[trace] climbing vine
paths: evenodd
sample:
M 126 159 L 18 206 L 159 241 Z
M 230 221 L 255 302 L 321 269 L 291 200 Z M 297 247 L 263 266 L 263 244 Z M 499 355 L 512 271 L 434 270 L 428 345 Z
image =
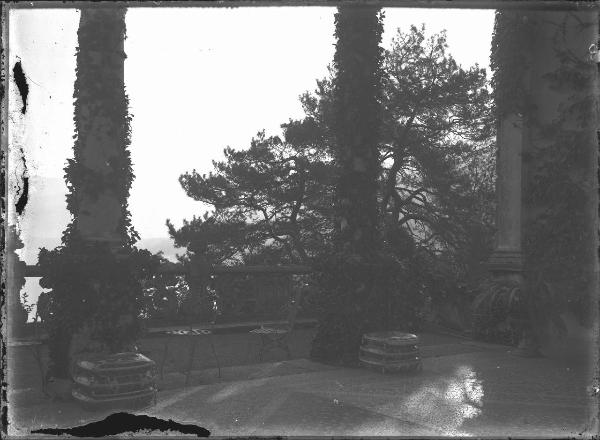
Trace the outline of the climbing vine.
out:
M 67 195 L 67 207 L 74 217 L 74 221 L 67 230 L 68 235 L 72 235 L 81 207 L 82 200 L 88 198 L 95 199 L 103 192 L 107 192 L 117 199 L 121 207 L 121 222 L 118 227 L 118 232 L 123 242 L 132 245 L 138 237 L 131 224 L 127 201 L 134 176 L 129 150 L 131 117 L 128 112 L 129 101 L 124 89 L 123 62 L 126 56 L 123 50 L 123 43 L 125 35 L 124 9 L 112 9 L 108 10 L 82 10 L 82 21 L 78 33 L 78 38 L 76 78 L 74 86 L 75 109 L 74 120 L 75 129 L 74 158 L 69 160 L 65 172 L 65 178 L 69 191 Z M 89 166 L 84 157 L 84 151 L 94 145 L 104 144 L 117 144 L 111 151 L 111 156 L 107 161 L 107 170 L 99 171 Z
M 380 221 L 377 203 L 378 177 L 380 173 L 378 150 L 381 133 L 382 110 L 381 106 L 383 49 L 380 47 L 383 15 L 378 8 L 367 6 L 341 6 L 335 17 L 337 43 L 334 59 L 335 77 L 334 81 L 332 130 L 334 134 L 334 151 L 337 167 L 335 205 L 336 220 L 333 252 L 321 258 L 316 264 L 321 316 L 317 333 L 310 352 L 313 357 L 322 361 L 338 363 L 354 363 L 357 359 L 362 334 L 369 331 L 382 330 L 395 322 L 395 327 L 411 327 L 417 314 L 406 302 L 402 294 L 405 290 L 404 267 L 395 257 L 385 252 L 380 229 Z M 393 312 L 403 312 L 402 318 Z
M 74 155 L 65 168 L 65 178 L 68 187 L 67 206 L 73 218 L 62 235 L 62 246 L 49 251 L 43 248 L 39 255 L 39 265 L 43 274 L 41 285 L 52 290 L 49 296 L 46 324 L 48 329 L 51 366 L 50 375 L 57 377 L 67 377 L 72 349 L 72 337 L 78 332 L 87 331 L 91 341 L 84 349 L 113 352 L 125 349 L 134 342 L 140 330 L 138 318 L 143 292 L 140 280 L 144 278 L 144 269 L 149 263 L 148 255 L 132 246 L 139 237 L 132 226 L 127 201 L 132 181 L 134 177 L 129 150 L 131 117 L 128 113 L 128 99 L 124 89 L 123 65 L 125 56 L 123 45 L 125 34 L 125 10 L 116 8 L 83 8 L 78 36 L 76 81 L 74 87 L 75 122 Z M 88 207 L 102 197 L 109 198 L 119 208 L 116 230 L 105 231 L 112 240 L 90 239 L 82 229 L 80 223 L 84 215 L 89 215 Z M 104 211 L 101 215 L 116 215 Z
M 534 29 L 531 25 L 529 16 L 521 11 L 502 10 L 496 12 L 491 47 L 490 65 L 492 72 L 492 85 L 497 121 L 504 115 L 511 112 L 522 113 L 527 110 L 531 102 L 530 89 L 528 82 L 528 72 L 532 66 L 532 45 Z
M 369 258 L 381 247 L 378 226 L 377 195 L 379 170 L 378 145 L 381 136 L 382 108 L 381 103 L 383 50 L 380 46 L 383 14 L 373 7 L 342 7 L 336 15 L 336 27 L 335 34 L 337 41 L 334 63 L 336 74 L 334 82 L 333 104 L 334 108 L 332 126 L 335 136 L 335 160 L 338 165 L 336 192 L 337 231 L 335 241 L 339 250 L 360 258 Z
M 590 182 L 596 180 L 589 163 L 596 163 L 597 139 L 595 133 L 597 96 L 594 96 L 594 82 L 598 73 L 596 66 L 587 59 L 585 53 L 572 53 L 569 31 L 578 33 L 595 24 L 585 22 L 571 13 L 561 14 L 562 21 L 547 25 L 538 14 L 525 11 L 498 11 L 496 15 L 491 62 L 495 100 L 498 120 L 508 113 L 521 114 L 523 122 L 523 187 L 522 244 L 524 282 L 520 304 L 527 309 L 529 322 L 539 334 L 551 329 L 565 331 L 560 315 L 567 311 L 573 312 L 583 325 L 589 322 L 591 266 L 590 244 L 597 232 L 590 214 L 595 199 Z M 558 62 L 555 66 L 542 62 L 535 50 L 545 51 L 544 44 L 550 40 L 552 45 L 551 49 Z M 553 93 L 562 94 L 553 120 L 543 120 L 539 116 L 558 105 L 547 97 Z M 482 302 L 498 304 L 500 296 L 488 289 L 488 297 L 497 299 Z M 547 93 L 533 97 L 532 89 L 546 87 Z M 544 25 L 553 30 L 550 36 L 543 34 L 541 30 Z M 537 71 L 537 77 L 532 77 L 532 71 Z M 487 318 L 488 324 L 494 320 Z
M 583 324 L 587 321 L 586 311 L 589 307 L 590 258 L 589 245 L 593 240 L 595 230 L 590 212 L 590 204 L 593 200 L 590 183 L 594 181 L 595 173 L 591 173 L 590 163 L 594 163 L 596 144 L 595 130 L 597 113 L 595 108 L 597 98 L 594 94 L 594 80 L 598 73 L 596 66 L 585 58 L 572 52 L 568 44 L 566 27 L 587 26 L 577 22 L 570 14 L 565 14 L 563 22 L 557 24 L 553 37 L 553 47 L 559 62 L 558 68 L 544 76 L 550 90 L 568 93 L 558 107 L 558 116 L 551 122 L 544 122 L 529 116 L 530 133 L 528 140 L 530 150 L 524 159 L 527 167 L 523 201 L 530 213 L 525 223 L 523 248 L 527 270 L 561 291 L 561 295 L 557 295 L 554 303 L 557 308 L 574 312 Z

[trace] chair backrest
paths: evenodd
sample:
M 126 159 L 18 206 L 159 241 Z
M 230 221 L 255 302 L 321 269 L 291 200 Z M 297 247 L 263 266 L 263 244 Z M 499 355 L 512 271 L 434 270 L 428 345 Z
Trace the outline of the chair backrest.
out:
M 290 331 L 293 329 L 296 321 L 296 317 L 300 307 L 303 292 L 302 289 L 298 289 L 293 295 L 291 299 L 289 307 L 289 311 L 287 319 L 288 323 L 288 327 Z

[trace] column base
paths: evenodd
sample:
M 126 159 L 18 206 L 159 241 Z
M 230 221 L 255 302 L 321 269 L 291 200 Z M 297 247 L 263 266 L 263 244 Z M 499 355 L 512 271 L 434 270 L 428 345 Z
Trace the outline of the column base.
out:
M 520 250 L 503 250 L 496 249 L 492 254 L 488 262 L 488 267 L 491 272 L 496 275 L 502 275 L 508 273 L 516 273 L 520 274 L 522 270 L 522 255 Z
M 485 341 L 510 345 L 513 343 L 513 332 L 511 315 L 521 299 L 521 273 L 505 271 L 500 273 L 492 273 L 492 279 L 487 281 L 481 286 L 480 292 L 473 305 L 473 330 L 475 335 Z

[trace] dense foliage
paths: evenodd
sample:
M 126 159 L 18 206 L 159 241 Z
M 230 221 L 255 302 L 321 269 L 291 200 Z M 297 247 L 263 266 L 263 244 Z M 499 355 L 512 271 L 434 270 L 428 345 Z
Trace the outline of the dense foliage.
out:
M 384 59 L 383 130 L 379 156 L 381 167 L 379 205 L 390 238 L 402 236 L 437 254 L 446 250 L 455 254 L 460 251 L 464 259 L 483 259 L 493 223 L 495 158 L 492 140 L 494 133 L 492 105 L 484 70 L 476 66 L 467 70 L 458 66 L 447 50 L 445 32 L 425 38 L 425 27 L 417 28 L 413 26 L 408 33 L 399 31 Z M 325 128 L 331 126 L 331 110 L 332 78 L 320 81 L 317 93 L 304 95 L 303 102 L 308 115 L 320 121 Z
M 546 17 L 533 13 L 503 10 L 497 12 L 493 38 L 491 64 L 494 72 L 493 81 L 498 120 L 510 113 L 521 115 L 525 126 L 523 148 L 523 208 L 522 221 L 523 283 L 519 286 L 484 286 L 476 302 L 480 322 L 476 329 L 483 337 L 511 339 L 516 343 L 525 330 L 533 332 L 538 340 L 550 335 L 564 334 L 566 328 L 561 316 L 566 312 L 574 313 L 582 324 L 590 323 L 590 290 L 596 292 L 597 286 L 590 286 L 593 268 L 590 264 L 594 258 L 589 251 L 594 229 L 589 207 L 595 198 L 591 196 L 589 181 L 594 179 L 590 172 L 596 147 L 594 95 L 590 92 L 598 70 L 591 62 L 572 51 L 569 33 L 578 33 L 593 24 L 583 22 L 571 14 L 563 14 L 562 21 L 553 24 L 549 35 L 543 33 Z M 549 52 L 556 57 L 556 63 L 547 57 Z M 547 112 L 557 112 L 554 117 L 548 119 Z M 560 105 L 555 101 L 560 93 Z
M 377 167 L 375 224 L 380 243 L 377 247 L 388 256 L 383 266 L 401 262 L 403 267 L 395 269 L 396 282 L 407 288 L 398 290 L 399 314 L 404 317 L 392 320 L 395 326 L 414 324 L 426 305 L 445 324 L 468 326 L 467 315 L 461 322 L 449 321 L 447 310 L 459 311 L 467 308 L 485 271 L 484 264 L 492 248 L 495 174 L 493 109 L 484 70 L 476 66 L 469 69 L 459 67 L 448 52 L 444 33 L 425 38 L 425 29 L 412 26 L 406 33 L 399 30 L 391 48 L 382 52 L 381 105 L 381 123 L 376 153 Z M 317 90 L 300 97 L 307 117 L 283 125 L 283 137 L 267 137 L 261 131 L 246 150 L 226 149 L 224 161 L 214 162 L 214 170 L 207 175 L 194 171 L 183 174 L 179 180 L 188 196 L 213 206 L 214 212 L 185 222 L 178 230 L 169 222 L 169 230 L 177 246 L 190 247 L 194 241 L 206 243 L 206 257 L 213 264 L 274 264 L 299 263 L 330 267 L 332 261 L 324 262 L 334 251 L 334 235 L 343 223 L 340 216 L 335 217 L 336 185 L 343 161 L 336 159 L 334 81 L 337 69 L 332 69 L 330 77 L 317 81 Z M 354 178 L 349 180 L 351 187 L 361 187 Z M 192 251 L 181 259 L 187 262 Z
M 582 24 L 578 18 L 565 14 L 562 21 L 552 34 L 552 47 L 558 62 L 555 70 L 542 74 L 549 89 L 563 94 L 561 104 L 556 106 L 557 116 L 551 120 L 541 120 L 533 113 L 528 122 L 530 133 L 530 149 L 524 159 L 528 165 L 524 204 L 527 210 L 523 248 L 527 273 L 531 274 L 528 289 L 539 297 L 541 293 L 534 283 L 538 278 L 553 291 L 557 292 L 551 302 L 555 310 L 575 312 L 581 323 L 590 324 L 590 309 L 595 300 L 592 295 L 597 294 L 597 285 L 590 285 L 595 269 L 595 249 L 590 247 L 596 233 L 595 220 L 592 212 L 597 211 L 594 186 L 596 174 L 595 166 L 597 118 L 597 67 L 586 58 L 573 52 L 568 33 L 579 33 L 581 29 L 593 24 Z M 546 104 L 542 101 L 539 106 Z
M 490 66 L 492 70 L 492 82 L 494 99 L 496 106 L 496 115 L 498 119 L 508 113 L 524 113 L 531 110 L 531 88 L 528 81 L 531 68 L 534 61 L 533 55 L 534 29 L 531 25 L 528 15 L 518 11 L 501 10 L 496 12 L 492 40 L 492 48 L 490 58 Z
M 28 318 L 28 314 L 30 305 L 26 304 L 27 294 L 23 293 L 23 300 L 21 302 L 20 293 L 26 281 L 25 276 L 26 263 L 22 261 L 16 251 L 23 248 L 24 246 L 16 226 L 11 224 L 7 229 L 6 234 L 6 246 L 5 250 L 6 254 L 6 273 L 8 289 L 5 298 L 7 306 L 7 315 L 9 318 L 9 328 L 6 334 L 10 335 L 17 336 L 21 333 Z
M 180 181 L 187 194 L 196 200 L 211 204 L 215 209 L 214 214 L 184 222 L 184 226 L 177 231 L 168 221 L 169 231 L 177 246 L 190 246 L 194 241 L 206 243 L 208 256 L 212 264 L 257 263 L 307 263 L 309 258 L 314 256 L 328 238 L 331 227 L 329 220 L 331 209 L 332 179 L 331 174 L 332 162 L 327 150 L 322 148 L 318 134 L 318 128 L 311 119 L 300 122 L 294 121 L 284 125 L 284 140 L 277 137 L 265 137 L 264 132 L 253 139 L 249 149 L 237 151 L 230 148 L 225 150 L 225 161 L 214 163 L 215 171 L 206 176 L 198 174 L 195 170 L 181 176 Z

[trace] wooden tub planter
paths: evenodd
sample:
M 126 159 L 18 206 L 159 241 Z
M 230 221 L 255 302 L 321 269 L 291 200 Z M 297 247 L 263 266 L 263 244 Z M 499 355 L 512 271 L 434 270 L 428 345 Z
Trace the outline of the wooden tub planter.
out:
M 105 356 L 100 356 L 81 358 L 74 362 L 72 372 L 73 385 L 72 395 L 85 409 L 94 410 L 113 408 L 126 408 L 147 406 L 155 401 L 157 391 L 155 362 L 139 353 L 128 352 Z
M 408 333 L 391 331 L 387 332 L 370 333 L 363 335 L 360 349 L 359 358 L 360 363 L 364 366 L 377 369 L 384 373 L 391 372 L 412 372 L 421 371 L 422 367 L 421 359 L 418 345 L 419 341 L 418 336 Z

